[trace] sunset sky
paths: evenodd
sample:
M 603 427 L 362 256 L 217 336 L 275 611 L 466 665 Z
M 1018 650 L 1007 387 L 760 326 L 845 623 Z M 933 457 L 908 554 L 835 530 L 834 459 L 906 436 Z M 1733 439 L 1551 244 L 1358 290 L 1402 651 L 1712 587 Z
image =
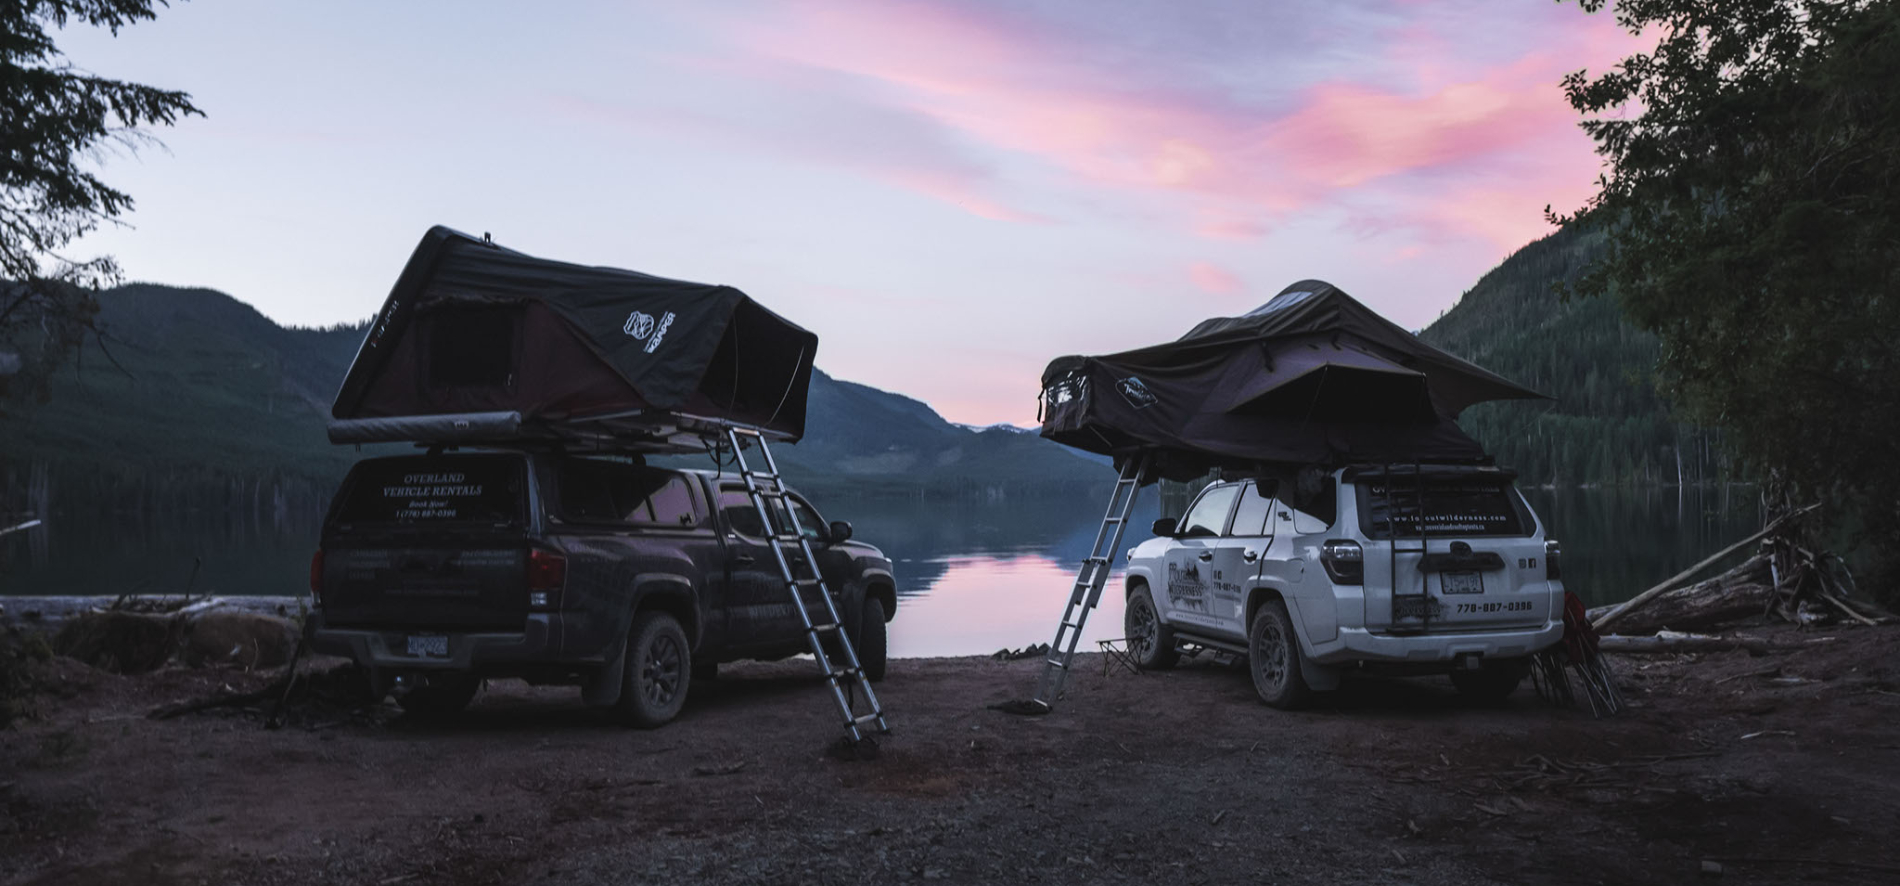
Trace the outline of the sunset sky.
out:
M 1411 329 L 1426 325 L 1508 252 L 1548 232 L 1543 207 L 1575 208 L 1589 193 L 1600 166 L 1557 85 L 1567 71 L 1600 71 L 1634 48 L 1609 18 L 1545 0 L 1381 0 L 1346 3 L 828 0 L 824 2 L 417 3 L 190 0 L 117 36 L 73 28 L 59 37 L 74 63 L 93 72 L 188 91 L 208 115 L 159 134 L 165 146 L 105 158 L 105 177 L 138 199 L 128 227 L 101 232 L 72 252 L 117 254 L 130 279 L 220 288 L 284 323 L 311 325 L 363 319 L 378 307 L 421 233 L 438 222 L 538 255 L 736 286 L 821 335 L 818 365 L 835 375 L 921 398 L 955 421 L 1033 423 L 1038 374 L 1055 355 L 1115 351 L 1174 338 L 1205 317 L 1245 312 L 1298 278 L 1325 278 Z

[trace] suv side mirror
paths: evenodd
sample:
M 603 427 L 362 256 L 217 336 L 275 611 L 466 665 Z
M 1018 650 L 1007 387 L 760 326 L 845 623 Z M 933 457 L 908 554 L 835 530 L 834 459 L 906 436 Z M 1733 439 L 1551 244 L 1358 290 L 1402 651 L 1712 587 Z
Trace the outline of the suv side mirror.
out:
M 1152 525 L 1152 533 L 1158 537 L 1173 537 L 1177 526 L 1177 518 L 1161 518 L 1154 521 Z
M 830 531 L 828 540 L 832 543 L 841 543 L 849 540 L 852 536 L 853 531 L 851 523 L 844 521 L 833 521 L 829 526 Z

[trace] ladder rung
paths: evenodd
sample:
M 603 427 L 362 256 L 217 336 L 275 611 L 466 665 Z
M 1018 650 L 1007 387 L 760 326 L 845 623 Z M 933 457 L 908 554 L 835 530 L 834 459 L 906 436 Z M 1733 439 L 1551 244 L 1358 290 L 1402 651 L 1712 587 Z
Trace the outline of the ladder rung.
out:
M 1045 659 L 1045 663 L 1052 666 L 1064 669 L 1068 669 L 1068 664 L 1056 659 Z
M 792 580 L 792 584 L 804 586 L 813 586 L 822 584 L 822 578 L 798 578 Z
M 780 534 L 772 536 L 775 541 L 786 544 L 797 544 L 802 540 L 802 536 L 795 534 Z
M 862 672 L 860 668 L 846 666 L 835 669 L 829 673 L 832 679 L 837 679 L 850 676 L 855 676 Z
M 853 726 L 859 726 L 877 722 L 881 720 L 883 716 L 881 712 L 875 712 L 868 714 L 854 717 L 847 722 Z
M 840 625 L 836 623 L 830 623 L 826 624 L 813 624 L 811 628 L 811 633 L 834 633 L 840 630 Z

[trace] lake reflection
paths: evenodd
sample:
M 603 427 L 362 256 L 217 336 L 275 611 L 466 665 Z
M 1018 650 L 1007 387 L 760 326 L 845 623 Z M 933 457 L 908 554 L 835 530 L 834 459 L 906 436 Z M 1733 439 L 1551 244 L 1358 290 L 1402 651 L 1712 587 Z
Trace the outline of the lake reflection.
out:
M 981 502 L 829 498 L 818 501 L 825 519 L 852 521 L 858 538 L 880 546 L 895 563 L 901 600 L 890 632 L 893 656 L 981 655 L 1050 640 L 1074 580 L 1074 571 L 1093 541 L 1106 501 L 1084 498 Z M 0 538 L 0 594 L 114 594 L 135 590 L 177 593 L 189 582 L 196 592 L 287 595 L 303 593 L 317 532 L 314 514 L 233 520 L 199 512 L 160 520 L 123 513 L 81 518 L 56 514 L 47 527 Z M 1623 600 L 1759 527 L 1754 488 L 1738 487 L 1728 490 L 1556 490 L 1526 489 L 1525 495 L 1564 547 L 1565 583 L 1592 605 Z M 1095 640 L 1121 635 L 1121 596 L 1110 591 L 1088 621 L 1082 648 L 1093 649 Z M 1116 556 L 1145 539 L 1160 507 L 1151 488 L 1144 491 Z

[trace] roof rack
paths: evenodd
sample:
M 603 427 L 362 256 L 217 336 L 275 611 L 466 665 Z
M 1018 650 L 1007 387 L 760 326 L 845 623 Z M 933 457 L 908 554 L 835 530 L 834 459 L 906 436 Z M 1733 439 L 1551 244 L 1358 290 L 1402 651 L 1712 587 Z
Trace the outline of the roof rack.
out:
M 494 444 L 555 443 L 607 451 L 663 454 L 701 452 L 731 429 L 754 434 L 777 443 L 794 439 L 789 433 L 719 418 L 656 410 L 636 409 L 590 415 L 527 419 L 518 410 L 331 420 L 328 426 L 329 440 L 337 444 L 412 442 L 424 444 Z

